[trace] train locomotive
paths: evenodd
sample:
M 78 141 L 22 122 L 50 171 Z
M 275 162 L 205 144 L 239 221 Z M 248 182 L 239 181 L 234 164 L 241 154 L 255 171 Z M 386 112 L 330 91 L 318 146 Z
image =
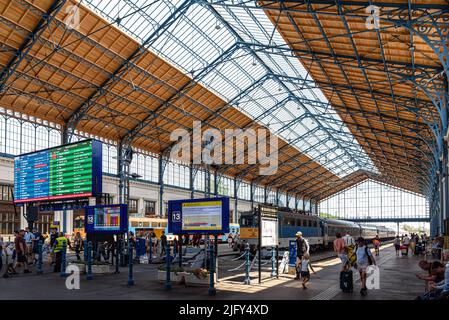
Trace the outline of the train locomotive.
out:
M 350 235 L 356 238 L 360 236 L 364 237 L 367 241 L 371 241 L 377 234 L 382 241 L 393 239 L 396 234 L 395 230 L 382 226 L 366 225 L 344 220 L 323 218 L 300 211 L 289 212 L 281 209 L 277 209 L 279 248 L 288 248 L 290 240 L 295 239 L 295 235 L 297 231 L 301 231 L 304 237 L 308 240 L 311 252 L 328 248 L 332 248 L 337 233 L 345 235 L 348 230 Z M 253 249 L 258 245 L 258 216 L 257 211 L 249 211 L 247 212 L 242 212 L 240 218 L 240 237 L 237 245 L 241 251 L 248 242 Z M 265 207 L 261 206 L 262 215 Z M 272 206 L 269 210 L 273 210 Z

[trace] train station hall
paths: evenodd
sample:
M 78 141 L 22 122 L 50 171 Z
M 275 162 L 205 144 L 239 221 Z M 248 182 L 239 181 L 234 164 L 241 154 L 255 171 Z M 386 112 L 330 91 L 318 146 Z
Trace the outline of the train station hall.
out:
M 445 310 L 449 292 L 449 1 L 443 0 L 0 0 L 0 301 L 63 300 L 141 300 L 145 311 L 162 307 L 174 319 L 277 317 L 279 309 L 297 308 L 297 300 L 315 305 L 331 303 L 337 310 L 348 304 L 366 304 L 421 300 L 443 305 L 429 310 Z

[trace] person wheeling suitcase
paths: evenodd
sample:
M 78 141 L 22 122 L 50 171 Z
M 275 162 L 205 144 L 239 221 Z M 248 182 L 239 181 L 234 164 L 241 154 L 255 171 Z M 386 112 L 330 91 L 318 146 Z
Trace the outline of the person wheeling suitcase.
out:
M 353 291 L 353 272 L 350 267 L 356 267 L 356 262 L 357 258 L 355 252 L 355 242 L 354 238 L 350 234 L 348 230 L 343 238 L 344 243 L 345 247 L 346 257 L 345 255 L 346 260 L 340 273 L 340 287 L 343 292 L 349 293 Z
M 347 293 L 351 293 L 353 290 L 353 272 L 351 269 L 347 268 L 346 270 L 340 272 L 340 288 L 343 292 Z

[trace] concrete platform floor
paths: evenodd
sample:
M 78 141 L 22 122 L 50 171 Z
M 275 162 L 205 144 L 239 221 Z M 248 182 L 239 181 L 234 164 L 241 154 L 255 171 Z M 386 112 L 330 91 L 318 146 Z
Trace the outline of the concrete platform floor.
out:
M 415 273 L 419 272 L 418 261 L 423 257 L 397 257 L 391 245 L 386 245 L 377 259 L 380 269 L 380 290 L 370 290 L 367 296 L 361 297 L 359 293 L 360 287 L 357 272 L 354 273 L 355 279 L 354 293 L 350 294 L 341 293 L 338 279 L 340 267 L 339 260 L 334 258 L 313 264 L 317 274 L 312 274 L 308 290 L 303 290 L 298 280 L 294 280 L 292 275 L 283 275 L 276 279 L 269 279 L 269 272 L 262 273 L 265 280 L 259 285 L 256 279 L 257 273 L 252 271 L 252 282 L 249 286 L 233 280 L 242 277 L 241 273 L 229 276 L 224 272 L 220 272 L 221 281 L 216 285 L 217 293 L 216 297 L 208 297 L 208 287 L 189 287 L 174 283 L 171 291 L 164 290 L 164 284 L 157 281 L 156 276 L 157 265 L 135 265 L 134 286 L 127 286 L 128 273 L 126 268 L 122 268 L 120 274 L 115 274 L 97 276 L 91 281 L 86 280 L 86 275 L 81 275 L 80 290 L 67 290 L 65 284 L 65 279 L 56 274 L 47 272 L 42 275 L 36 275 L 34 271 L 28 275 L 21 274 L 9 279 L 0 278 L 0 299 L 87 299 L 168 300 L 173 299 L 218 300 L 222 299 L 231 300 L 262 299 L 287 300 L 394 300 L 409 300 L 424 292 L 424 282 L 416 278 Z M 227 262 L 231 261 L 232 257 L 220 258 L 219 264 L 224 271 Z

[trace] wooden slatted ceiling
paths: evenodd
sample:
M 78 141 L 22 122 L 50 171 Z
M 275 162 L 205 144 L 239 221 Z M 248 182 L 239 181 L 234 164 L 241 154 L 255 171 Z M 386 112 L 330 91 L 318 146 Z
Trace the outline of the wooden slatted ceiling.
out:
M 382 21 L 382 30 L 379 34 L 374 30 L 368 30 L 365 24 L 366 18 L 346 16 L 347 28 L 344 19 L 337 15 L 337 6 L 312 3 L 311 8 L 315 11 L 333 13 L 334 15 L 314 14 L 306 12 L 308 4 L 292 3 L 285 3 L 283 8 L 296 9 L 303 12 L 279 11 L 281 4 L 262 0 L 259 5 L 274 9 L 265 11 L 278 30 L 290 47 L 297 55 L 334 108 L 382 173 L 381 177 L 390 177 L 389 182 L 417 193 L 421 192 L 418 181 L 423 174 L 418 168 L 419 163 L 427 163 L 428 159 L 419 150 L 430 154 L 430 150 L 418 135 L 433 140 L 432 135 L 422 119 L 405 107 L 429 108 L 436 116 L 437 112 L 428 96 L 397 74 L 412 73 L 406 65 L 416 64 L 427 68 L 431 71 L 441 67 L 436 54 L 418 35 L 411 38 L 410 32 L 403 28 L 397 28 Z M 343 11 L 366 15 L 364 8 L 346 5 Z M 385 72 L 382 53 L 384 55 L 389 73 Z M 427 1 L 428 3 L 448 4 L 444 1 Z M 407 1 L 396 0 L 389 3 L 407 3 Z M 411 41 L 414 45 L 414 50 L 410 51 Z M 422 1 L 410 1 L 414 3 L 426 3 Z M 365 74 L 360 66 L 365 67 Z M 416 74 L 421 72 L 418 67 Z M 360 65 L 357 56 L 361 58 Z M 366 7 L 370 4 L 367 0 Z M 393 84 L 390 88 L 389 81 Z
M 0 98 L 0 106 L 63 125 L 69 117 L 118 67 L 138 46 L 137 42 L 115 27 L 107 26 L 107 22 L 81 5 L 80 12 L 81 21 L 79 33 L 88 37 L 81 40 L 74 30 L 64 30 L 54 25 L 45 31 L 8 82 L 7 91 Z M 177 90 L 190 81 L 188 77 L 152 52 L 147 51 L 135 63 L 108 91 L 106 95 L 98 99 L 78 126 L 78 130 L 111 139 L 118 140 L 135 127 L 149 114 L 173 95 Z M 191 128 L 193 120 L 205 120 L 226 103 L 201 85 L 196 84 L 182 97 L 174 101 L 170 107 L 163 110 L 150 125 L 144 128 L 133 143 L 136 147 L 153 152 L 159 153 L 170 144 L 169 134 L 176 128 Z M 263 177 L 262 183 L 276 182 L 274 186 L 288 184 L 289 190 L 306 194 L 316 199 L 329 182 L 340 180 L 336 176 L 281 140 L 279 146 L 283 151 L 279 156 L 280 167 L 276 175 Z M 0 66 L 5 67 L 12 57 L 13 51 L 18 49 L 28 34 L 37 24 L 40 17 L 14 1 L 0 0 L 0 17 L 15 27 L 8 27 L 3 23 L 0 28 L 0 42 L 3 48 L 10 48 L 0 52 Z M 210 123 L 221 129 L 242 127 L 253 120 L 230 106 Z M 51 6 L 50 0 L 30 1 L 31 5 L 43 12 Z M 238 165 L 230 168 L 226 173 L 235 176 L 247 169 L 249 165 Z M 252 170 L 243 178 L 251 180 L 258 177 L 258 170 Z M 67 11 L 63 8 L 56 17 L 59 22 L 64 20 Z M 263 128 L 254 122 L 249 127 L 256 129 Z M 133 84 L 138 85 L 139 90 L 133 90 Z M 60 49 L 54 52 L 55 45 L 59 45 Z M 70 1 L 65 6 L 75 4 Z

